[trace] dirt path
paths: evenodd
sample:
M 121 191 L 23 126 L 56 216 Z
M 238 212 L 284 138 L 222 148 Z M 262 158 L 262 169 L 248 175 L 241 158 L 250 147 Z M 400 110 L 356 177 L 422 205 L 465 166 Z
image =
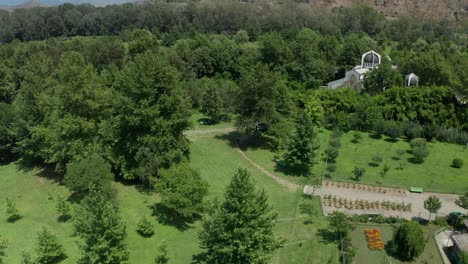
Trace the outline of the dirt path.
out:
M 256 163 L 252 160 L 240 149 L 236 149 L 241 155 L 242 157 L 248 161 L 254 166 L 261 171 L 266 175 L 273 179 L 280 184 L 286 187 L 292 191 L 294 191 L 298 190 L 302 188 L 300 185 L 296 184 L 281 178 L 269 172 L 264 168 Z
M 246 160 L 258 169 L 263 173 L 273 179 L 278 183 L 283 186 L 287 187 L 290 191 L 294 191 L 298 190 L 302 188 L 302 186 L 291 182 L 281 178 L 271 173 L 261 166 L 252 160 L 240 149 L 236 147 L 236 151 Z M 234 131 L 237 129 L 234 127 L 228 127 L 226 128 L 205 129 L 199 130 L 194 130 L 184 131 L 185 135 L 193 140 L 196 138 L 193 138 L 200 135 L 217 134 L 226 134 Z
M 207 129 L 189 130 L 184 132 L 185 135 L 190 137 L 191 136 L 203 135 L 210 134 L 215 134 L 217 133 L 222 134 L 226 134 L 234 131 L 237 129 L 234 127 L 227 127 L 225 128 L 219 128 Z

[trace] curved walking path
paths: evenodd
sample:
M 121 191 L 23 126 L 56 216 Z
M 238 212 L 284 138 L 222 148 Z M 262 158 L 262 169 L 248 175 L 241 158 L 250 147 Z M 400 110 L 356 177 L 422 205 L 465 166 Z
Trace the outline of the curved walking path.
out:
M 236 127 L 228 127 L 224 128 L 220 128 L 206 129 L 190 130 L 184 131 L 184 134 L 187 136 L 193 136 L 211 134 L 220 133 L 228 133 L 232 132 L 236 130 Z
M 275 180 L 275 181 L 283 186 L 287 187 L 289 190 L 294 191 L 298 190 L 302 188 L 300 185 L 296 184 L 281 178 L 269 172 L 264 168 L 256 163 L 247 156 L 241 149 L 237 148 L 236 150 L 240 153 L 242 157 L 248 161 L 254 166 L 261 171 L 266 175 Z
M 241 149 L 237 148 L 236 147 L 236 151 L 246 160 L 263 173 L 271 178 L 281 185 L 287 188 L 291 191 L 295 191 L 303 188 L 302 186 L 291 182 L 275 175 L 271 173 L 261 166 L 248 157 Z M 204 129 L 198 130 L 190 130 L 183 132 L 187 136 L 194 136 L 201 135 L 214 134 L 218 133 L 220 134 L 224 133 L 224 134 L 232 132 L 236 130 L 236 127 L 229 127 L 225 128 Z

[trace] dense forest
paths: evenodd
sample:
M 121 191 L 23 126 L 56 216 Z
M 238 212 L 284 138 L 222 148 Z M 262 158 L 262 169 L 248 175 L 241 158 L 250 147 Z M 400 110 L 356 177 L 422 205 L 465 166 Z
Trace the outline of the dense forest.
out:
M 457 29 L 442 21 L 424 21 L 403 17 L 394 21 L 386 21 L 382 15 L 368 6 L 359 6 L 330 11 L 308 9 L 298 4 L 271 6 L 265 12 L 262 6 L 244 2 L 222 1 L 197 3 L 162 3 L 128 4 L 103 7 L 63 5 L 58 7 L 23 9 L 2 13 L 0 38 L 1 43 L 0 90 L 2 128 L 0 136 L 2 160 L 20 156 L 37 159 L 53 165 L 61 172 L 71 160 L 89 153 L 98 153 L 109 160 L 118 174 L 127 179 L 149 179 L 159 174 L 159 170 L 188 159 L 189 144 L 182 132 L 189 127 L 188 118 L 192 109 L 199 109 L 217 122 L 234 114 L 238 115 L 238 125 L 248 133 L 261 133 L 272 148 L 278 149 L 291 136 L 288 132 L 300 110 L 316 103 L 324 110 L 320 119 L 326 126 L 367 131 L 376 130 L 398 136 L 418 132 L 413 136 L 465 144 L 468 130 L 466 99 L 468 83 L 468 53 L 461 36 L 454 33 Z M 398 68 L 382 67 L 371 73 L 361 94 L 348 89 L 334 91 L 317 88 L 342 75 L 344 71 L 359 63 L 361 54 L 370 49 L 386 54 Z M 420 77 L 420 87 L 402 88 L 402 76 L 412 71 Z M 267 131 L 259 132 L 258 123 L 268 125 Z M 393 86 L 383 92 L 382 85 Z

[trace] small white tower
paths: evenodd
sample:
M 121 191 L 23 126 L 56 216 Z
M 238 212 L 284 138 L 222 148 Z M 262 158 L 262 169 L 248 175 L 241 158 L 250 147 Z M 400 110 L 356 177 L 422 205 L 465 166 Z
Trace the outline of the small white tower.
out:
M 361 68 L 373 68 L 381 64 L 381 55 L 372 50 L 368 52 L 367 52 L 362 55 L 361 66 Z
M 419 77 L 413 73 L 411 73 L 405 76 L 405 81 L 404 85 L 405 87 L 412 86 L 417 86 L 419 82 Z

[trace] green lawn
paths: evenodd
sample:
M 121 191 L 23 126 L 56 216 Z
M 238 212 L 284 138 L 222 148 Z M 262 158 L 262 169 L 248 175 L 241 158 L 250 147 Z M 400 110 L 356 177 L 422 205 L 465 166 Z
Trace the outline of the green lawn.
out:
M 425 234 L 425 238 L 428 242 L 423 253 L 416 259 L 410 262 L 403 262 L 390 256 L 388 256 L 385 250 L 370 250 L 367 246 L 367 241 L 364 233 L 364 229 L 380 229 L 381 236 L 386 247 L 388 242 L 392 240 L 393 232 L 393 226 L 386 224 L 358 224 L 355 229 L 351 232 L 352 242 L 353 246 L 357 248 L 357 253 L 355 257 L 356 264 L 379 263 L 390 263 L 397 264 L 401 263 L 414 264 L 423 264 L 427 263 L 436 264 L 442 264 L 443 262 L 436 245 L 433 237 L 436 230 L 441 228 L 435 225 L 423 226 Z
M 18 171 L 15 164 L 0 166 L 0 211 L 5 212 L 5 197 L 15 198 L 23 218 L 14 223 L 7 223 L 4 219 L 0 219 L 0 233 L 10 241 L 10 246 L 7 250 L 6 263 L 20 263 L 21 251 L 33 252 L 35 245 L 35 236 L 42 226 L 46 226 L 57 235 L 59 240 L 65 247 L 68 258 L 62 263 L 76 263 L 80 253 L 77 243 L 79 239 L 73 236 L 73 228 L 72 223 L 58 223 L 55 205 L 57 195 L 68 196 L 68 190 L 52 179 L 36 176 L 41 173 L 37 170 L 26 171 Z M 260 172 L 243 159 L 236 151 L 232 149 L 227 141 L 217 138 L 213 135 L 206 135 L 192 142 L 192 154 L 191 163 L 209 183 L 209 199 L 221 196 L 231 177 L 238 167 L 245 167 L 249 169 L 258 186 L 265 189 L 269 195 L 271 203 L 277 212 L 279 218 L 292 218 L 300 215 L 299 206 L 305 199 L 300 193 L 291 192 Z M 193 254 L 199 253 L 197 234 L 200 229 L 200 222 L 194 223 L 186 230 L 180 230 L 173 226 L 160 224 L 153 218 L 156 234 L 151 238 L 143 238 L 136 233 L 136 225 L 141 216 L 151 216 L 151 210 L 150 206 L 158 201 L 158 195 L 150 195 L 139 192 L 135 186 L 115 183 L 121 208 L 121 214 L 127 226 L 128 237 L 127 242 L 130 253 L 130 263 L 152 263 L 155 255 L 157 246 L 160 241 L 166 240 L 169 246 L 169 255 L 172 263 L 189 264 Z M 277 236 L 285 239 L 287 244 L 303 240 L 308 240 L 301 244 L 290 245 L 280 249 L 273 259 L 271 263 L 306 263 L 313 259 L 320 263 L 338 263 L 338 252 L 336 244 L 323 244 L 317 236 L 317 230 L 326 227 L 327 222 L 323 216 L 317 216 L 313 224 L 306 225 L 303 218 L 293 220 L 279 221 L 275 229 Z M 313 200 L 314 204 L 319 207 L 319 200 Z
M 425 191 L 451 193 L 462 194 L 468 190 L 468 150 L 464 150 L 464 146 L 438 142 L 428 143 L 430 150 L 430 154 L 423 164 L 415 164 L 410 162 L 411 154 L 407 152 L 410 148 L 408 142 L 403 139 L 393 142 L 384 137 L 380 139 L 374 139 L 367 133 L 362 133 L 362 140 L 358 143 L 352 143 L 353 132 L 343 134 L 341 141 L 341 147 L 339 151 L 339 156 L 336 162 L 337 170 L 332 176 L 332 180 L 352 182 L 351 178 L 354 166 L 363 167 L 366 171 L 360 182 L 367 184 L 391 186 L 406 188 L 413 186 L 423 187 Z M 305 179 L 278 169 L 274 161 L 275 153 L 265 149 L 251 149 L 245 150 L 250 158 L 268 170 L 291 181 L 299 183 L 305 183 Z M 313 174 L 320 177 L 323 171 L 324 163 L 321 156 L 328 143 L 330 132 L 322 128 L 319 134 L 320 148 L 317 155 L 319 159 L 313 170 Z M 384 158 L 378 167 L 372 167 L 372 158 L 375 153 L 379 153 Z M 459 169 L 451 167 L 452 160 L 457 157 L 461 158 L 465 163 L 463 167 Z M 391 168 L 384 178 L 379 175 L 385 163 Z M 405 152 L 399 161 L 396 151 L 400 149 Z
M 201 121 L 209 119 L 208 118 L 208 117 L 199 112 L 193 112 L 189 120 L 190 123 L 192 127 L 192 129 L 196 130 L 213 129 L 232 127 L 236 126 L 235 125 L 235 120 L 234 116 L 230 121 L 224 121 L 217 124 L 210 124 L 212 125 L 205 124 L 201 124 L 200 120 Z
M 385 137 L 381 139 L 374 139 L 370 137 L 368 133 L 362 133 L 363 136 L 361 142 L 356 144 L 351 142 L 353 136 L 351 131 L 350 133 L 344 134 L 341 141 L 342 145 L 339 156 L 337 160 L 337 170 L 333 176 L 333 180 L 347 181 L 351 181 L 350 177 L 355 166 L 365 168 L 366 172 L 361 181 L 362 183 L 373 184 L 382 184 L 390 186 L 396 186 L 406 188 L 413 186 L 423 187 L 425 191 L 452 193 L 456 193 L 461 194 L 468 190 L 468 150 L 464 150 L 464 146 L 438 142 L 428 143 L 430 150 L 430 154 L 423 164 L 415 164 L 410 162 L 411 154 L 407 153 L 410 148 L 409 144 L 405 140 L 401 139 L 394 143 L 386 141 Z M 375 153 L 379 153 L 383 158 L 380 166 L 376 167 L 371 167 L 368 163 L 372 163 L 372 158 Z M 451 167 L 452 160 L 457 157 L 463 159 L 465 164 L 461 169 Z M 379 174 L 384 164 L 387 164 L 391 168 L 383 179 Z M 398 149 L 406 151 L 401 160 L 396 160 Z M 403 170 L 399 169 L 402 164 Z

